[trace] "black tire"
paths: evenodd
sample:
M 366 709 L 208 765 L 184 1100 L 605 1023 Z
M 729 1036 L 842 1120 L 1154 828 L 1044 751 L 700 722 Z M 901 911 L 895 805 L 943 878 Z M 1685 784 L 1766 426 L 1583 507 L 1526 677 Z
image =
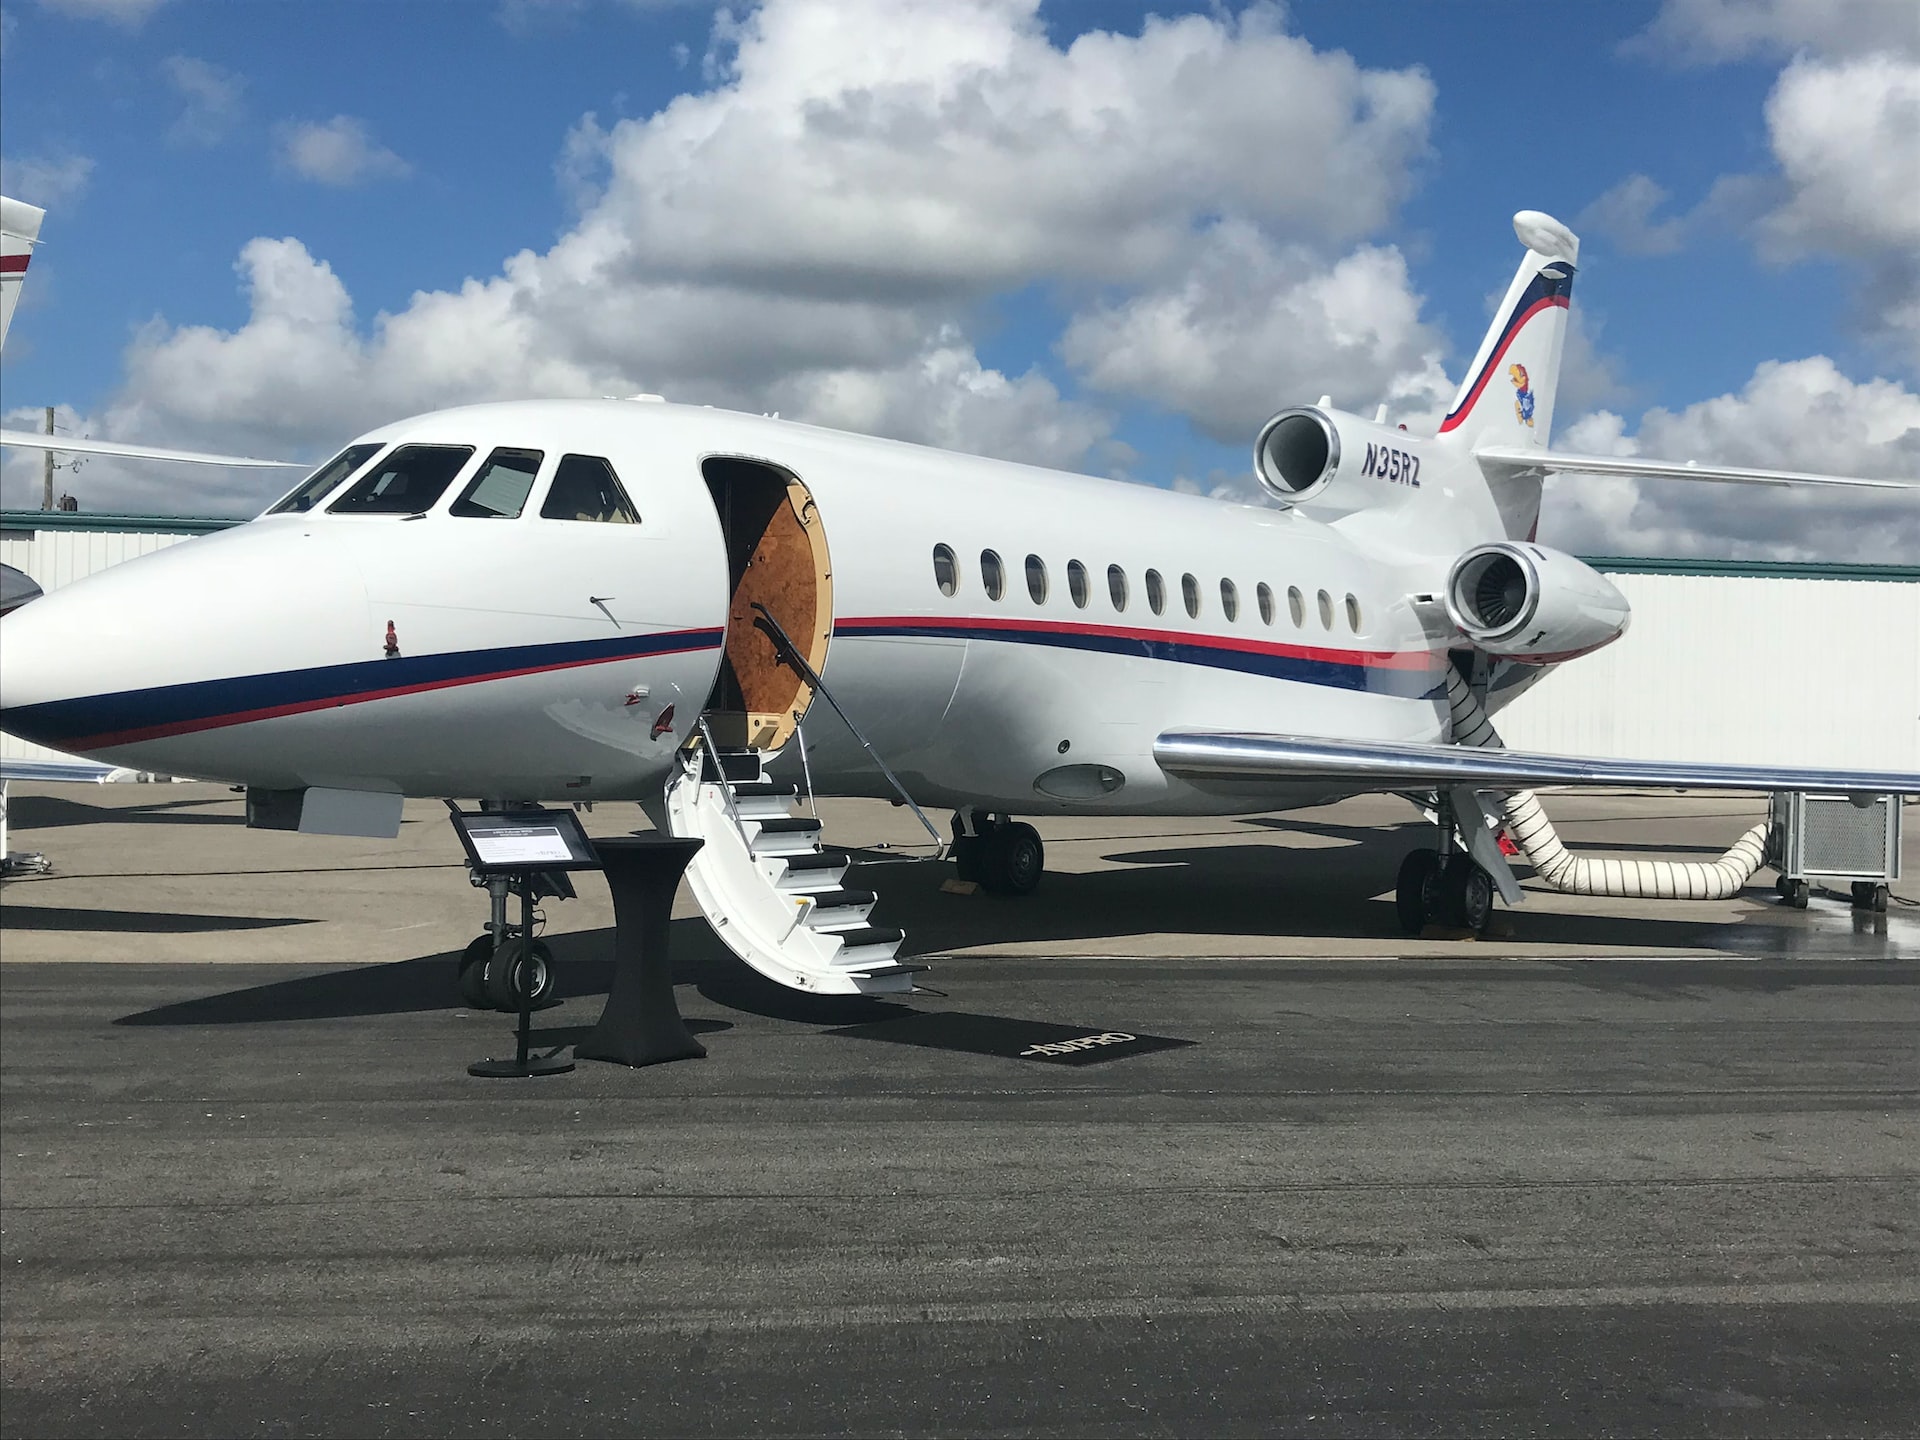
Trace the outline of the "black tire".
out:
M 1037 831 L 1026 823 L 1011 823 L 995 828 L 986 838 L 982 883 L 993 893 L 1011 895 L 1027 895 L 1036 889 L 1044 872 L 1044 846 Z
M 1789 880 L 1784 903 L 1793 908 L 1803 910 L 1807 908 L 1810 889 L 1809 882 L 1803 879 Z
M 1873 887 L 1871 909 L 1876 913 L 1886 913 L 1890 899 L 1890 887 L 1885 884 L 1878 884 Z
M 458 963 L 458 986 L 462 1001 L 467 1008 L 474 1010 L 488 1010 L 494 1008 L 486 988 L 486 965 L 494 949 L 492 934 L 484 934 L 471 941 L 465 948 Z
M 553 996 L 555 988 L 555 969 L 551 951 L 542 941 L 514 937 L 496 949 L 487 962 L 485 984 L 488 997 L 496 1009 L 510 1013 L 519 1013 L 522 1001 L 521 986 L 530 986 L 531 1008 L 538 1008 Z
M 1872 882 L 1860 881 L 1853 881 L 1850 887 L 1852 903 L 1857 908 L 1870 908 L 1872 901 L 1872 894 L 1874 887 Z
M 1434 914 L 1441 863 L 1437 851 L 1430 849 L 1416 849 L 1405 857 L 1399 870 L 1396 888 L 1396 911 L 1401 931 L 1408 936 L 1418 936 Z
M 1492 912 L 1493 888 L 1491 878 L 1484 869 L 1464 855 L 1456 855 L 1449 861 L 1446 872 L 1444 889 L 1449 923 L 1479 935 L 1485 929 Z

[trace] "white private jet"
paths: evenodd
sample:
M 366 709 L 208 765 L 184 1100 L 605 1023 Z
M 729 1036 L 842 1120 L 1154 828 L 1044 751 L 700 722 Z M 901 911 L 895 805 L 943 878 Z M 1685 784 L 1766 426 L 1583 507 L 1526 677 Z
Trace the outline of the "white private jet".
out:
M 1494 831 L 1498 820 L 1551 883 L 1591 893 L 1733 894 L 1761 863 L 1758 831 L 1715 864 L 1589 863 L 1565 854 L 1525 786 L 1549 783 L 1920 794 L 1920 773 L 1562 758 L 1502 751 L 1486 716 L 1549 670 L 1618 638 L 1630 617 L 1619 591 L 1583 562 L 1534 541 L 1543 477 L 1557 471 L 1776 484 L 1902 484 L 1559 453 L 1547 448 L 1578 240 L 1550 216 L 1522 211 L 1514 227 L 1527 253 L 1439 433 L 1419 436 L 1319 404 L 1282 410 L 1259 432 L 1254 464 L 1272 505 L 1241 505 L 644 397 L 488 404 L 434 413 L 377 429 L 345 448 L 255 521 L 130 562 L 49 595 L 7 617 L 0 652 L 0 727 L 115 764 L 247 784 L 258 822 L 347 833 L 397 833 L 403 796 L 472 797 L 504 809 L 541 801 L 640 800 L 659 829 L 706 840 L 688 875 L 724 943 L 773 981 L 820 994 L 910 990 L 898 931 L 868 924 L 875 895 L 842 887 L 848 856 L 821 848 L 818 820 L 794 814 L 797 788 L 952 807 L 959 872 L 997 891 L 1030 891 L 1044 867 L 1040 838 L 1017 814 L 1217 815 L 1288 810 L 1367 791 L 1404 793 L 1434 813 L 1439 844 L 1409 856 L 1396 893 L 1405 924 L 1484 925 L 1494 895 L 1522 899 Z M 470 997 L 542 988 L 551 968 L 523 935 L 502 946 L 504 898 L 496 893 L 495 923 L 462 960 Z M 848 722 L 804 725 L 821 697 Z

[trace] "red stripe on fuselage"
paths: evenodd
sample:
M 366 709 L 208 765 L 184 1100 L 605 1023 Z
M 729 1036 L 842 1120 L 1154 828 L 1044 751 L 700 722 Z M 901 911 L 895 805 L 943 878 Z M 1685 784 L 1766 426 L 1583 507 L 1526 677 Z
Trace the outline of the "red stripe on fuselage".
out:
M 1269 655 L 1354 666 L 1391 669 L 1423 670 L 1436 667 L 1435 654 L 1428 651 L 1351 651 L 1195 633 L 1006 617 L 897 616 L 852 618 L 835 622 L 835 633 L 857 636 L 859 630 L 931 629 L 1021 631 L 1130 640 Z
M 689 643 L 679 647 L 649 652 L 645 655 L 582 659 L 436 680 L 311 700 L 86 737 L 73 741 L 72 748 L 83 751 L 101 749 L 283 717 L 481 683 L 598 665 L 622 663 L 716 647 L 710 644 Z
M 1447 433 L 1464 423 L 1505 354 L 1531 319 L 1546 308 L 1569 308 L 1569 298 L 1565 296 L 1550 296 L 1534 303 L 1508 331 L 1480 373 L 1462 406 L 1443 421 L 1439 428 L 1439 433 Z
M 27 269 L 31 254 L 25 253 L 0 255 L 0 274 L 24 273 Z

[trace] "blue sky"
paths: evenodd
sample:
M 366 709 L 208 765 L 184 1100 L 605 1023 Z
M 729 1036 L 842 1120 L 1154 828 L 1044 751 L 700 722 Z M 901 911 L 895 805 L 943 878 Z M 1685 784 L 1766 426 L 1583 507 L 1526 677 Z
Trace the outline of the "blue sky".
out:
M 613 382 L 1140 479 L 1234 492 L 1259 414 L 1336 387 L 1336 402 L 1421 416 L 1465 365 L 1518 256 L 1507 218 L 1521 207 L 1550 211 L 1581 231 L 1580 324 L 1558 439 L 1743 461 L 1907 474 L 1920 459 L 1914 384 L 1920 314 L 1887 322 L 1914 270 L 1907 217 L 1868 173 L 1837 203 L 1862 123 L 1818 108 L 1823 92 L 1875 98 L 1854 67 L 1877 66 L 1894 125 L 1917 72 L 1908 7 L 1871 1 L 1685 0 L 1575 4 L 1306 0 L 1252 14 L 1201 8 L 1186 69 L 1285 40 L 1272 97 L 1243 69 L 1193 76 L 1146 53 L 1147 7 L 1108 3 L 954 5 L 951 34 L 932 25 L 933 8 L 864 0 L 863 30 L 826 37 L 804 0 L 735 11 L 611 0 L 281 0 L 10 0 L 0 12 L 0 120 L 8 193 L 50 210 L 0 374 L 6 411 L 53 403 L 90 434 L 314 458 L 412 396 L 420 405 Z M 975 41 L 995 115 L 955 192 L 986 246 L 1025 223 L 1093 234 L 1080 251 L 1039 237 L 1001 266 L 944 260 L 893 278 L 782 249 L 780 234 L 819 236 L 823 205 L 869 177 L 835 172 L 850 150 L 773 152 L 768 175 L 813 188 L 784 199 L 672 167 L 706 125 L 730 125 L 744 157 L 779 150 L 794 114 L 850 114 L 850 93 L 895 82 L 886 151 L 911 158 L 915 83 L 946 95 Z M 993 184 L 1057 142 L 1042 101 L 1019 98 L 1034 75 L 1097 87 L 1104 71 L 1066 58 L 1086 31 L 1113 32 L 1125 82 L 1102 103 L 1144 107 L 1122 150 L 1149 148 L 1196 117 L 1249 149 L 1201 187 L 1117 153 L 1087 167 L 1120 187 L 1166 187 L 1160 219 L 1095 194 L 1076 213 L 1041 195 L 1031 218 Z M 558 274 L 555 245 L 613 231 L 634 253 L 592 261 L 610 313 L 631 302 L 632 351 L 570 307 L 536 317 L 531 360 L 415 367 L 377 334 L 376 315 L 409 315 L 425 349 L 455 349 L 477 318 L 427 312 L 413 298 L 496 281 L 521 310 L 550 303 L 551 280 L 506 286 L 502 266 L 524 250 Z M 1811 542 L 1802 508 L 1763 513 L 1723 495 L 1666 500 L 1615 485 L 1561 509 L 1582 545 L 1708 553 L 1791 553 L 1797 544 L 1872 559 L 1857 516 Z M 1216 339 L 1189 334 L 1220 308 L 1302 305 L 1343 262 L 1375 263 L 1399 305 L 1362 353 L 1342 351 L 1337 324 Z M 71 481 L 90 507 L 247 510 L 258 480 L 146 482 L 98 463 Z M 257 238 L 299 246 L 253 257 L 294 289 L 337 286 L 338 334 L 307 318 L 280 344 L 257 315 L 265 269 L 235 270 Z M 707 335 L 740 328 L 755 298 L 795 311 L 776 363 L 705 355 Z M 1365 98 L 1333 132 L 1316 127 L 1313 86 L 1369 85 L 1376 75 L 1404 114 L 1370 125 Z M 849 249 L 900 223 L 891 257 L 916 245 L 916 219 L 878 194 Z M 1798 404 L 1806 423 L 1753 454 L 1747 418 Z M 904 58 L 861 80 L 831 72 L 876 34 Z M 1215 344 L 1220 385 L 1167 369 L 1177 343 Z M 1110 263 L 1096 237 L 1108 225 L 1138 226 L 1139 259 Z M 924 175 L 940 174 L 944 110 L 929 100 Z M 1351 151 L 1340 173 L 1303 182 L 1327 136 Z M 7 467 L 7 504 L 31 503 L 17 456 Z M 1070 143 L 1039 183 L 1075 180 Z M 662 309 L 678 350 L 642 335 Z M 1238 270 L 1221 259 L 1235 235 L 1254 258 Z M 766 237 L 764 254 L 734 244 L 744 230 Z

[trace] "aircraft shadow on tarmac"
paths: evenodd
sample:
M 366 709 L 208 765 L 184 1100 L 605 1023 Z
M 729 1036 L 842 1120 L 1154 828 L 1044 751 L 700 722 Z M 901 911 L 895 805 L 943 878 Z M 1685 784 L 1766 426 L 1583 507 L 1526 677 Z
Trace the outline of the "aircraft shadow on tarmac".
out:
M 62 795 L 22 795 L 10 801 L 10 825 L 21 831 L 99 824 L 148 824 L 245 826 L 245 816 L 236 799 L 186 799 L 127 806 L 93 805 Z
M 204 933 L 287 927 L 317 923 L 309 918 L 222 915 L 175 912 L 148 912 L 33 905 L 9 906 L 4 917 L 6 930 L 120 933 Z
M 877 914 L 906 930 L 911 951 L 925 956 L 986 945 L 1098 940 L 1148 934 L 1245 937 L 1259 942 L 1248 953 L 1282 953 L 1290 937 L 1376 940 L 1381 954 L 1398 954 L 1404 945 L 1390 889 L 1404 853 L 1427 840 L 1424 826 L 1391 831 L 1322 825 L 1288 827 L 1342 843 L 1291 848 L 1257 843 L 1108 851 L 1103 857 L 1118 868 L 1076 873 L 1049 871 L 1033 896 L 953 895 L 940 888 L 954 873 L 943 863 L 856 866 L 857 881 L 883 896 Z M 1497 911 L 1515 943 L 1761 954 L 1850 953 L 1884 946 L 1884 938 L 1799 912 L 1777 924 L 1687 918 L 1685 902 L 1650 901 L 1650 915 L 1557 912 L 1533 905 Z M 1755 907 L 1772 907 L 1772 895 L 1757 885 L 1745 897 Z M 1552 893 L 1537 881 L 1522 882 L 1531 896 Z

